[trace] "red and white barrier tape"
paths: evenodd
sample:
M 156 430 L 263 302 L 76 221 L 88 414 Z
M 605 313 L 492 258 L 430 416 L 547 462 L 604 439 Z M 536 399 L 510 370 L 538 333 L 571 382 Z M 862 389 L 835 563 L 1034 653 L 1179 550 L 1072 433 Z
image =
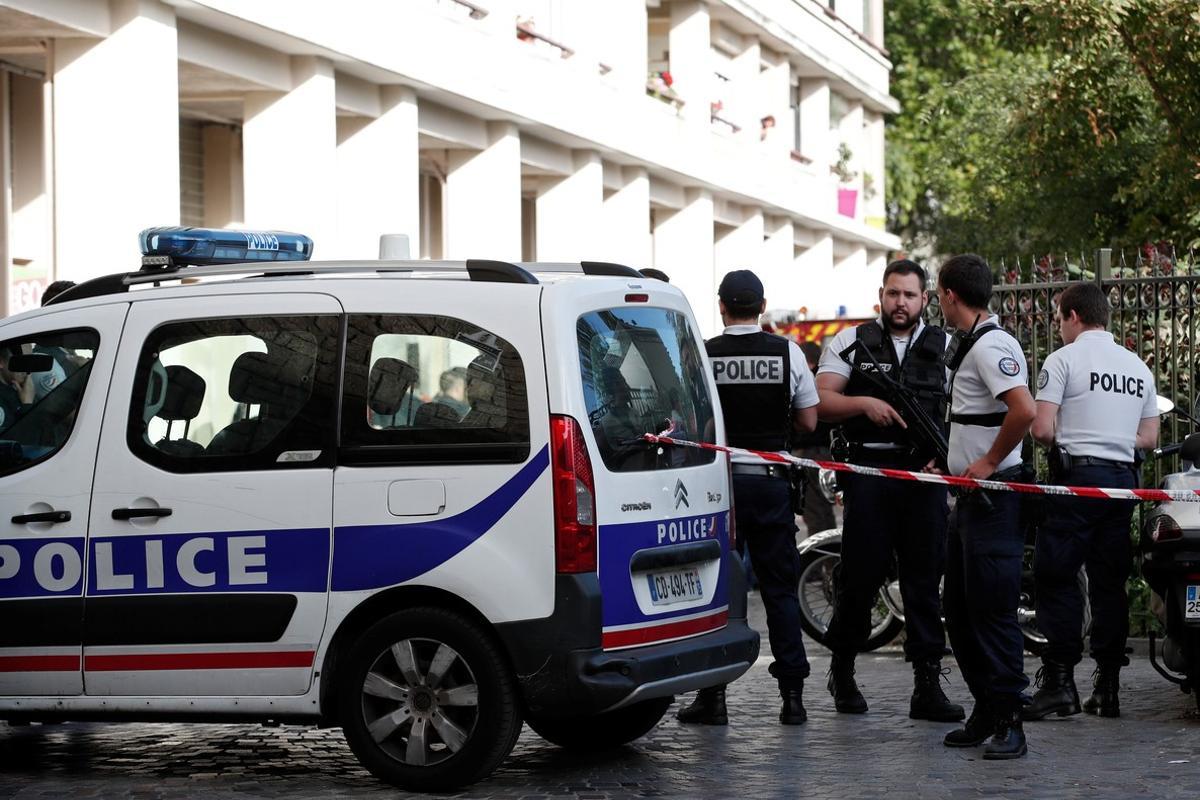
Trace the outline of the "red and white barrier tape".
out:
M 982 480 L 959 476 L 857 465 L 840 462 L 817 460 L 770 452 L 752 450 L 677 439 L 661 434 L 643 434 L 646 442 L 758 457 L 765 462 L 793 464 L 799 466 L 874 476 L 967 488 L 1014 492 L 1042 495 L 1074 496 L 1099 499 L 1200 502 L 1200 490 L 1128 489 L 1036 484 L 1004 481 Z

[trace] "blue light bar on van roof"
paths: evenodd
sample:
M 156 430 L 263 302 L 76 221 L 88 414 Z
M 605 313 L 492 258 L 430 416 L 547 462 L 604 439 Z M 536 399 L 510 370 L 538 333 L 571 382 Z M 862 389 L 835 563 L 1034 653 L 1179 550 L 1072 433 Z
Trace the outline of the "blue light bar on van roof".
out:
M 143 230 L 139 236 L 144 267 L 225 264 L 252 262 L 307 261 L 312 257 L 313 243 L 309 237 L 299 234 L 276 231 L 246 231 L 185 227 L 157 227 Z

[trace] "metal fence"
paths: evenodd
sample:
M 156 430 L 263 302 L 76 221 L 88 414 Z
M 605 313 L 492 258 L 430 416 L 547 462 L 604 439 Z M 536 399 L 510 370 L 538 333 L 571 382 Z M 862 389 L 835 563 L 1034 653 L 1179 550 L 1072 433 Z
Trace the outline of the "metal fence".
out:
M 1148 245 L 1134 251 L 1100 250 L 1089 256 L 1048 255 L 1037 258 L 992 262 L 1000 270 L 1000 282 L 995 288 L 990 306 L 1004 327 L 1019 339 L 1028 360 L 1031 382 L 1036 378 L 1047 355 L 1063 344 L 1053 321 L 1058 295 L 1073 282 L 1095 281 L 1105 290 L 1114 311 L 1109 329 L 1119 341 L 1144 360 L 1155 376 L 1157 391 L 1194 415 L 1197 400 L 1196 379 L 1200 348 L 1200 264 L 1194 252 L 1178 253 L 1170 246 Z M 1163 421 L 1160 443 L 1180 442 L 1194 427 L 1181 416 L 1171 415 Z M 1157 482 L 1163 473 L 1176 468 L 1173 459 L 1147 465 L 1146 480 Z M 931 321 L 942 319 L 935 296 L 929 311 Z M 1031 455 L 1040 469 L 1044 457 L 1038 448 Z

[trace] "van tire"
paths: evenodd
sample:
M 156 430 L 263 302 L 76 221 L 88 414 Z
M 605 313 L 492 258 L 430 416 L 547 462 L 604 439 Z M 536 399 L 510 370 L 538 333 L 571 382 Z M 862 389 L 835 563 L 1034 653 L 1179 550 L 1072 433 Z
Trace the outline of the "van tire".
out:
M 542 738 L 551 743 L 567 749 L 581 751 L 597 751 L 615 748 L 640 738 L 653 729 L 661 720 L 675 698 L 669 696 L 642 701 L 617 710 L 589 716 L 552 719 L 527 719 L 528 726 Z
M 345 739 L 360 762 L 378 779 L 409 791 L 446 791 L 484 779 L 510 754 L 523 725 L 513 673 L 490 632 L 461 614 L 443 608 L 421 607 L 395 612 L 373 624 L 352 642 L 335 688 Z M 414 740 L 414 731 L 420 731 L 421 738 Z

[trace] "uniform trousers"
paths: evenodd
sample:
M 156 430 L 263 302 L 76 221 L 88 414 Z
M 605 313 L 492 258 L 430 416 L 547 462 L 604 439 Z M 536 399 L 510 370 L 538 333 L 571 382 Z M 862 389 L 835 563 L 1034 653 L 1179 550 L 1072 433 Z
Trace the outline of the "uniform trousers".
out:
M 939 661 L 944 654 L 945 638 L 941 617 L 940 584 L 945 565 L 947 517 L 947 487 L 844 473 L 838 477 L 844 493 L 841 557 L 835 575 L 835 609 L 828 631 L 827 645 L 835 654 L 852 656 L 862 650 L 869 636 L 871 613 L 877 602 L 878 594 L 895 558 L 905 614 L 905 656 L 908 661 Z M 862 454 L 855 463 L 918 470 L 921 465 Z
M 748 549 L 766 613 L 769 641 L 774 661 L 768 669 L 783 689 L 800 689 L 811 671 L 803 643 L 798 590 L 800 561 L 796 546 L 796 527 L 791 505 L 789 481 L 785 478 L 734 473 L 733 480 L 737 535 Z
M 967 686 L 978 703 L 1015 704 L 1019 695 L 1029 684 L 1023 670 L 1023 636 L 1017 619 L 1025 535 L 1020 525 L 1021 497 L 1010 492 L 987 492 L 991 507 L 984 505 L 978 491 L 959 497 L 950 518 L 943 602 L 950 644 Z M 1012 480 L 1018 476 L 998 473 L 992 477 L 998 480 Z
M 1072 666 L 1082 659 L 1083 595 L 1080 582 L 1080 567 L 1086 566 L 1087 590 L 1092 612 L 1091 655 L 1098 663 L 1127 665 L 1125 649 L 1128 632 L 1128 603 L 1125 587 L 1133 566 L 1130 527 L 1135 502 L 1056 496 L 1047 499 L 1046 515 L 1037 533 L 1034 566 L 1038 628 L 1049 640 L 1043 659 Z M 1068 485 L 1134 488 L 1136 479 L 1131 469 L 1114 465 L 1075 466 L 1061 481 Z

